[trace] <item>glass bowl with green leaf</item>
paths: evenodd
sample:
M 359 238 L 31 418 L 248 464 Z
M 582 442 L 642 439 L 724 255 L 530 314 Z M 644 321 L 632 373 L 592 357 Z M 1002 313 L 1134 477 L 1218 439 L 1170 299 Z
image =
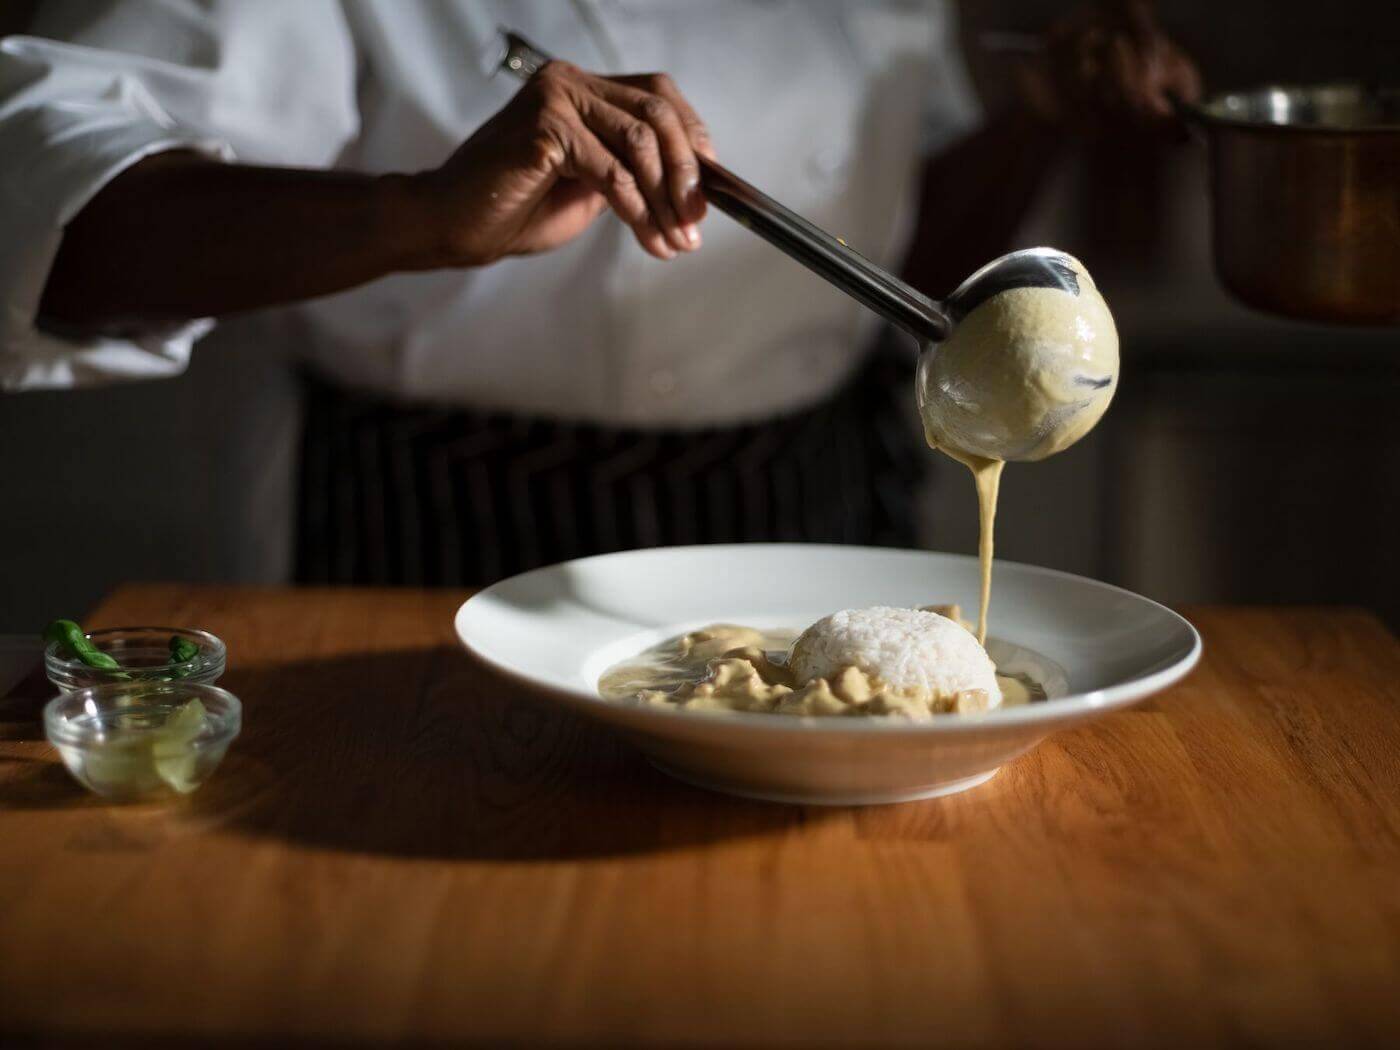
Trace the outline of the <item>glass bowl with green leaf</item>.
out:
M 177 681 L 212 684 L 223 674 L 226 664 L 226 646 L 217 636 L 202 630 L 162 627 L 125 627 L 86 632 L 72 620 L 56 620 L 46 628 L 44 658 L 47 677 L 59 690 L 70 692 L 91 686 L 122 682 Z

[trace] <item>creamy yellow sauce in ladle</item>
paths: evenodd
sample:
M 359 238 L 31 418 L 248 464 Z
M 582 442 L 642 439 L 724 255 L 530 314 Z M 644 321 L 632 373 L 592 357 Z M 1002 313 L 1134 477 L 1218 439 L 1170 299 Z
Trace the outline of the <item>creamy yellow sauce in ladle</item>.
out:
M 1119 365 L 1117 333 L 1108 307 L 1082 264 L 1069 256 L 1042 248 L 1008 255 L 977 272 L 947 300 L 953 310 L 966 307 L 946 341 L 922 347 L 917 382 L 918 402 L 928 444 L 968 467 L 973 474 L 979 501 L 980 604 L 977 628 L 978 641 L 985 646 L 988 623 L 996 510 L 1001 475 L 1007 460 L 1037 461 L 1071 446 L 1091 430 L 1104 414 L 1116 389 Z M 1019 264 L 1028 258 L 1052 259 L 1061 280 L 1059 286 L 1011 286 L 997 292 L 996 268 L 1005 266 L 1012 283 Z

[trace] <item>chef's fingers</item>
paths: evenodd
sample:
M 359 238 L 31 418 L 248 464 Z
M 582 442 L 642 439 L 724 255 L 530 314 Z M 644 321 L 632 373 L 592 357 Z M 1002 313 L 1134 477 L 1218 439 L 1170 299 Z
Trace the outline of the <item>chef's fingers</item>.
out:
M 1147 44 L 1144 52 L 1140 46 L 1136 72 L 1137 94 L 1134 100 L 1139 110 L 1152 117 L 1165 118 L 1172 116 L 1174 99 L 1178 98 L 1189 102 L 1197 100 L 1200 94 L 1200 80 L 1194 64 L 1165 37 L 1159 35 Z
M 699 232 L 695 224 L 703 214 L 703 199 L 699 184 L 700 175 L 698 161 L 682 118 L 671 101 L 664 96 L 631 83 L 656 82 L 660 75 L 642 77 L 599 79 L 599 90 L 602 95 L 652 129 L 665 165 L 667 194 L 682 226 L 681 230 L 691 248 L 699 245 Z
M 628 84 L 670 101 L 690 146 L 696 153 L 715 161 L 714 145 L 710 140 L 710 131 L 700 116 L 673 80 L 664 73 L 647 73 L 634 77 L 613 77 L 619 84 Z M 699 214 L 694 214 L 692 221 L 697 224 L 704 215 L 704 193 L 697 193 L 694 207 L 699 206 Z
M 1141 95 L 1136 102 L 1146 104 L 1148 114 L 1168 117 L 1172 112 L 1172 95 L 1192 102 L 1198 99 L 1201 91 L 1199 74 L 1191 60 L 1177 48 L 1160 25 L 1153 5 L 1146 0 L 1130 0 L 1123 8 L 1125 25 L 1133 46 L 1138 53 L 1141 73 Z
M 1171 45 L 1165 65 L 1164 82 L 1165 91 L 1187 102 L 1195 102 L 1200 99 L 1202 92 L 1202 85 L 1199 71 L 1194 62 L 1183 52 Z
M 578 179 L 604 195 L 615 213 L 630 226 L 643 249 L 659 259 L 672 260 L 676 253 L 653 220 L 652 213 L 638 187 L 636 179 L 626 165 L 580 121 L 572 137 L 568 163 L 561 170 L 565 174 Z
M 631 169 L 599 139 L 586 123 L 578 107 L 583 93 L 578 88 L 579 72 L 567 64 L 550 62 L 526 87 L 542 94 L 541 109 L 538 119 L 545 141 L 556 155 L 548 159 L 565 176 L 577 179 L 602 194 L 614 212 L 631 228 L 643 248 L 660 259 L 672 259 L 676 254 L 653 220 L 651 210 Z
M 675 175 L 659 129 L 646 119 L 608 100 L 604 93 L 615 98 L 621 89 L 598 78 L 596 87 L 600 93 L 581 99 L 580 110 L 587 124 L 612 151 L 626 161 L 650 207 L 654 222 L 677 250 L 690 250 L 698 245 L 698 235 L 684 226 L 678 216 L 671 190 L 671 183 Z M 698 171 L 691 154 L 692 171 Z
M 707 126 L 701 119 L 670 76 L 665 72 L 617 77 L 612 79 L 656 94 L 668 100 L 676 110 L 692 147 L 695 151 L 713 160 L 716 156 Z
M 1144 116 L 1166 117 L 1171 115 L 1171 108 L 1164 92 L 1155 87 L 1156 76 L 1152 66 L 1155 56 L 1142 50 L 1129 36 L 1117 36 L 1110 46 L 1107 66 L 1113 90 L 1127 109 Z

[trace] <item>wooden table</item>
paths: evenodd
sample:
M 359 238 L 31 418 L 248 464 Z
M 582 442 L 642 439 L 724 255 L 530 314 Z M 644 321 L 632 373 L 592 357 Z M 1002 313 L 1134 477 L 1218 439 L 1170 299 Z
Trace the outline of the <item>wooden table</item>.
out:
M 1153 703 L 1049 740 L 980 789 L 944 800 L 859 810 L 779 807 L 708 794 L 667 780 L 604 730 L 515 693 L 469 663 L 450 634 L 458 593 L 127 586 L 89 617 L 92 626 L 153 622 L 205 625 L 230 643 L 227 685 L 245 701 L 245 733 L 214 780 L 184 803 L 112 807 L 80 793 L 36 736 L 33 702 L 11 697 L 0 714 L 0 1033 L 81 1037 L 419 1039 L 607 1044 L 861 1043 L 1054 1044 L 1384 1043 L 1400 1034 L 1400 645 L 1375 618 L 1350 610 L 1193 609 L 1207 652 L 1195 675 Z

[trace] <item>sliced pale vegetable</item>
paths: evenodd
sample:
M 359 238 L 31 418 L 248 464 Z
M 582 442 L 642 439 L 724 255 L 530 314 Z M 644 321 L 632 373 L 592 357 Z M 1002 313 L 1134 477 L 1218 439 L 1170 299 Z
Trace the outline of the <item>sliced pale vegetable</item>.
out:
M 180 708 L 158 732 L 153 745 L 152 756 L 156 772 L 171 788 L 183 794 L 193 791 L 197 786 L 197 756 L 193 743 L 206 727 L 207 717 L 204 705 L 197 699 L 192 699 Z
M 126 712 L 114 719 L 104 739 L 90 743 L 82 752 L 83 771 L 87 779 L 105 793 L 121 797 L 138 797 L 152 793 L 165 786 L 185 795 L 198 787 L 198 755 L 194 742 L 207 728 L 207 712 L 201 701 L 194 699 L 163 716 L 159 709 L 141 708 L 142 698 L 137 694 Z

